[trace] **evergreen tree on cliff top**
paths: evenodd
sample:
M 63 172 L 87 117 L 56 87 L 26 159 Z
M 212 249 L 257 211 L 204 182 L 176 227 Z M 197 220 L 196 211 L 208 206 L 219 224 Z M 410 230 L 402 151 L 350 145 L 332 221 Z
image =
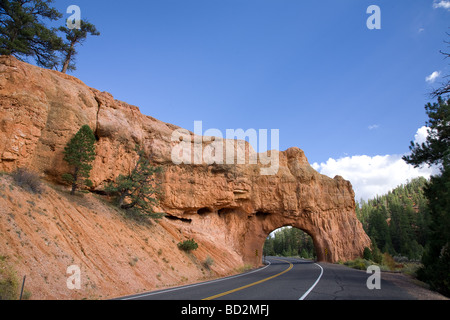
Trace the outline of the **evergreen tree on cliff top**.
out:
M 88 125 L 84 125 L 70 141 L 65 148 L 64 153 L 64 159 L 73 169 L 72 173 L 63 175 L 63 179 L 72 185 L 71 195 L 74 195 L 77 189 L 83 184 L 89 187 L 93 185 L 89 179 L 92 168 L 91 162 L 94 161 L 96 155 L 95 150 L 95 145 L 96 139 L 94 133 Z
M 80 20 L 79 28 L 70 29 L 65 26 L 58 28 L 49 28 L 44 24 L 44 20 L 55 21 L 62 17 L 62 14 L 54 8 L 50 6 L 53 0 L 0 0 L 0 55 L 12 55 L 22 61 L 26 61 L 30 58 L 34 59 L 38 66 L 50 69 L 56 69 L 64 72 L 76 70 L 74 60 L 77 53 L 75 46 L 83 43 L 89 34 L 96 36 L 100 35 L 95 26 L 84 20 Z M 66 42 L 57 34 L 61 31 L 65 36 Z
M 43 19 L 54 21 L 62 17 L 62 14 L 50 6 L 53 0 L 0 0 L 0 55 L 12 55 L 20 60 L 25 61 L 30 57 L 34 58 L 38 66 L 49 68 L 54 68 L 58 63 L 57 52 L 62 49 L 63 44 L 62 39 L 57 35 L 56 30 L 47 28 L 43 22 Z
M 66 27 L 61 27 L 58 29 L 64 33 L 67 41 L 64 46 L 62 50 L 62 67 L 61 72 L 65 73 L 68 71 L 72 71 L 76 70 L 74 60 L 77 53 L 75 46 L 78 44 L 83 44 L 89 34 L 93 36 L 99 36 L 100 34 L 94 25 L 84 20 L 80 20 L 80 29 L 70 29 Z

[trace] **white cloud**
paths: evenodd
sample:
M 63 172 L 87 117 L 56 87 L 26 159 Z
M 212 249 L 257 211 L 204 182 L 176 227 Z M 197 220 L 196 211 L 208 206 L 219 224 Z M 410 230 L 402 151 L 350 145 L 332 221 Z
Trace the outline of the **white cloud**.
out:
M 432 83 L 440 76 L 440 72 L 438 71 L 434 71 L 431 75 L 427 76 L 425 80 L 428 82 Z
M 414 142 L 420 145 L 422 145 L 422 143 L 426 142 L 426 140 L 428 136 L 428 130 L 429 128 L 425 126 L 419 128 L 415 136 L 415 140 Z
M 416 177 L 423 176 L 428 179 L 431 175 L 439 173 L 436 168 L 428 168 L 428 165 L 423 168 L 415 168 L 402 160 L 402 155 L 394 155 L 376 156 L 372 157 L 365 155 L 346 157 L 337 160 L 331 158 L 325 163 L 313 163 L 313 168 L 323 174 L 332 177 L 339 175 L 352 183 L 356 196 L 356 200 L 364 199 L 365 200 L 372 199 L 378 195 L 382 195 L 402 184 Z M 422 127 L 416 132 L 415 141 L 419 143 L 425 141 L 427 133 L 426 127 Z
M 378 129 L 379 127 L 379 125 L 375 124 L 373 125 L 371 125 L 367 128 L 370 130 Z
M 442 8 L 446 9 L 450 11 L 450 1 L 446 0 L 442 0 L 438 2 L 435 0 L 433 4 L 433 8 Z

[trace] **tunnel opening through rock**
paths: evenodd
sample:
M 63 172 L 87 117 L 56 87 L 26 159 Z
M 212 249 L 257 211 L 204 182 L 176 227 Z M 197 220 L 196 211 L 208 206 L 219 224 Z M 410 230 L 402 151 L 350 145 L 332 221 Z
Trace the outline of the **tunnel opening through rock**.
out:
M 306 232 L 294 227 L 286 226 L 275 230 L 269 234 L 264 243 L 263 252 L 264 256 L 294 257 L 305 259 L 313 260 L 317 259 L 316 249 L 313 238 Z

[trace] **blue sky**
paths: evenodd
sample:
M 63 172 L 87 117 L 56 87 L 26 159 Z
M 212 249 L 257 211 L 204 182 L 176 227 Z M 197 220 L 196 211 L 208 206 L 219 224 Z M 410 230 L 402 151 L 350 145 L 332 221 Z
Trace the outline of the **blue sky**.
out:
M 70 4 L 77 4 L 82 9 L 82 18 L 94 23 L 102 34 L 88 39 L 79 50 L 76 72 L 71 73 L 88 85 L 111 93 L 115 98 L 138 106 L 142 113 L 193 131 L 194 121 L 201 120 L 204 128 L 231 129 L 280 129 L 280 150 L 295 146 L 304 150 L 310 162 L 317 170 L 330 175 L 339 174 L 339 165 L 335 171 L 330 170 L 329 162 L 350 159 L 350 169 L 345 177 L 357 185 L 351 173 L 357 172 L 364 156 L 370 161 L 383 156 L 397 157 L 384 165 L 392 165 L 403 154 L 408 152 L 409 143 L 426 121 L 424 106 L 430 100 L 428 93 L 449 71 L 449 61 L 445 61 L 438 51 L 448 49 L 444 41 L 449 39 L 445 32 L 450 32 L 450 1 L 432 0 L 324 0 L 320 1 L 280 0 L 186 0 L 112 1 L 58 0 L 53 4 L 63 13 Z M 369 30 L 366 25 L 368 6 L 375 4 L 381 8 L 381 30 Z M 390 183 L 395 184 L 417 174 L 411 172 Z M 366 198 L 370 195 L 357 190 L 357 195 Z

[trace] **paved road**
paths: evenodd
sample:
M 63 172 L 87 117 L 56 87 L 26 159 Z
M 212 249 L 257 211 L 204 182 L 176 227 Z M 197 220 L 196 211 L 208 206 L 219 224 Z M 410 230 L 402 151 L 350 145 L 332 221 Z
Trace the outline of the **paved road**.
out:
M 402 289 L 381 277 L 381 290 L 368 290 L 366 283 L 370 275 L 363 271 L 348 268 L 344 266 L 325 263 L 314 263 L 308 260 L 289 258 L 281 258 L 271 257 L 266 259 L 271 263 L 265 267 L 243 274 L 222 279 L 191 285 L 136 295 L 122 298 L 124 300 L 381 300 L 408 300 L 413 298 Z

